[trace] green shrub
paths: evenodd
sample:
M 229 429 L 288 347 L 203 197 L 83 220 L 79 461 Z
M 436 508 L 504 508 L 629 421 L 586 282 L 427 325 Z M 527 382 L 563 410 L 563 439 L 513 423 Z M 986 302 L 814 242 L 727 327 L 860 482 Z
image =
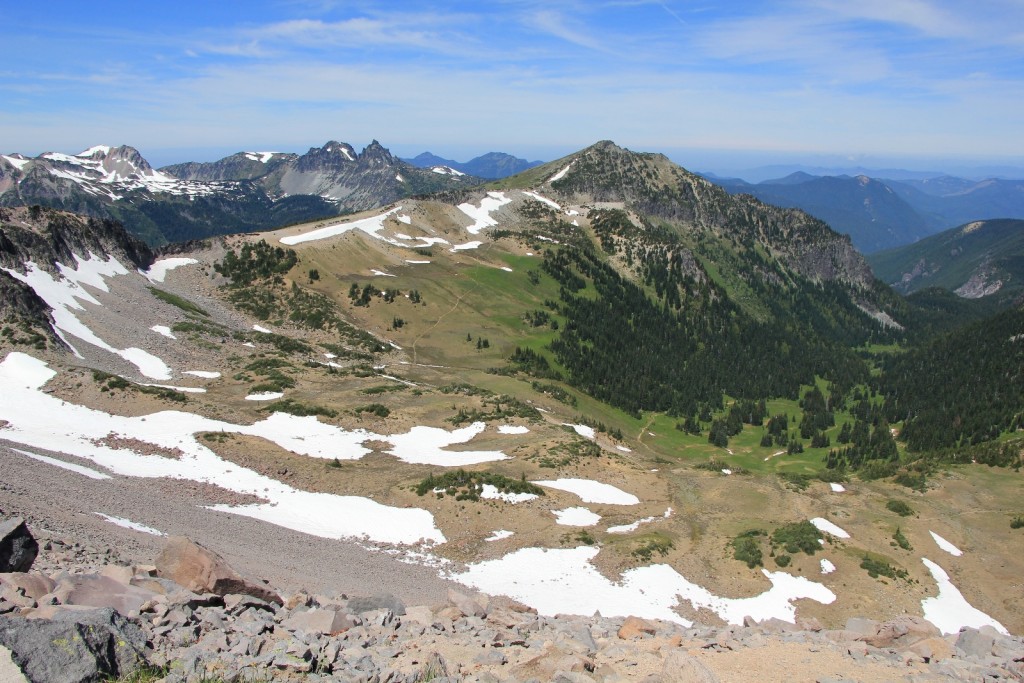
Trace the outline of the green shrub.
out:
M 1024 527 L 1024 516 L 1016 516 L 1010 523 L 1011 529 L 1018 529 Z
M 757 537 L 766 535 L 764 531 L 759 529 L 752 529 L 744 532 L 739 535 L 732 540 L 731 544 L 734 550 L 734 558 L 746 563 L 748 567 L 752 569 L 763 564 L 763 554 Z
M 772 533 L 770 539 L 773 546 L 782 546 L 789 554 L 795 554 L 799 552 L 803 552 L 809 555 L 814 555 L 821 547 L 819 540 L 823 538 L 821 532 L 807 520 L 799 522 L 791 523 L 778 528 Z
M 643 561 L 649 561 L 655 552 L 664 557 L 674 546 L 672 540 L 666 537 L 658 535 L 645 538 L 631 553 L 632 556 Z
M 912 550 L 912 546 L 908 540 L 904 535 L 899 527 L 897 527 L 895 532 L 893 535 L 893 539 L 896 545 L 905 550 Z
M 866 570 L 871 578 L 879 578 L 879 576 L 883 576 L 894 579 L 899 578 L 907 578 L 908 574 L 905 570 L 895 567 L 891 564 L 882 560 L 874 558 L 868 556 L 864 556 L 860 565 L 861 568 Z
M 914 514 L 914 510 L 906 502 L 894 499 L 889 499 L 886 504 L 886 508 L 890 511 L 895 513 L 902 517 L 907 517 Z
M 792 559 L 790 555 L 782 554 L 778 554 L 774 559 L 776 564 L 780 567 L 786 567 L 790 564 Z
M 354 408 L 354 412 L 357 414 L 366 413 L 370 413 L 381 418 L 387 418 L 390 414 L 390 409 L 383 405 L 378 403 L 373 403 Z
M 303 404 L 289 398 L 273 402 L 262 409 L 268 412 L 281 412 L 291 414 L 297 416 L 316 416 L 321 415 L 326 417 L 333 418 L 337 416 L 337 412 L 335 410 L 321 406 Z
M 190 301 L 179 296 L 154 287 L 148 287 L 149 291 L 157 298 L 167 303 L 177 307 L 188 313 L 194 313 L 205 317 L 209 317 L 209 313 L 199 306 Z
M 455 471 L 450 471 L 438 476 L 431 475 L 421 481 L 415 488 L 417 495 L 423 496 L 429 492 L 441 489 L 449 495 L 456 496 L 463 495 L 464 499 L 479 500 L 479 496 L 485 484 L 493 486 L 503 493 L 520 494 L 524 493 L 542 496 L 546 495 L 544 489 L 526 480 L 525 475 L 518 479 L 510 478 L 500 474 L 485 472 L 469 472 L 461 468 Z

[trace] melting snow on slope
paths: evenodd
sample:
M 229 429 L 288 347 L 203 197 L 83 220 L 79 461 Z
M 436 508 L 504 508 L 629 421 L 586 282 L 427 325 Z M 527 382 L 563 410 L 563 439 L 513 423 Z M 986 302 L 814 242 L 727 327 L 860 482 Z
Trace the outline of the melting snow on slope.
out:
M 172 270 L 182 266 L 191 265 L 199 263 L 197 259 L 182 257 L 159 259 L 152 264 L 148 270 L 139 272 L 152 282 L 159 283 L 164 282 L 167 273 Z
M 821 573 L 825 575 L 833 573 L 836 569 L 835 565 L 830 561 L 826 559 L 821 559 L 820 563 Z
M 561 206 L 557 203 L 537 193 L 529 191 L 524 191 L 524 194 L 529 196 L 545 204 L 558 211 L 561 211 Z
M 2 155 L 4 159 L 17 168 L 18 170 L 22 170 L 26 164 L 27 164 L 32 160 L 28 159 L 21 159 L 13 157 L 6 155 Z
M 614 486 L 588 479 L 568 478 L 562 478 L 557 480 L 545 481 L 534 481 L 533 483 L 538 485 L 565 491 L 576 494 L 585 502 L 603 504 L 636 505 L 640 502 L 637 497 Z
M 964 627 L 980 628 L 985 625 L 990 625 L 1002 633 L 1008 635 L 1007 629 L 993 618 L 969 604 L 960 592 L 952 583 L 948 575 L 940 566 L 925 558 L 921 559 L 938 585 L 939 595 L 921 600 L 924 618 L 932 623 L 944 634 L 956 634 Z
M 267 334 L 272 334 L 272 331 L 264 327 L 254 323 L 252 329 L 257 332 Z
M 388 273 L 375 269 L 371 269 L 371 274 L 372 274 L 376 276 L 397 277 L 395 275 Z
M 454 245 L 450 251 L 454 252 L 458 251 L 478 249 L 482 244 L 482 241 L 472 241 L 458 245 Z
M 170 368 L 159 358 L 139 348 L 116 349 L 101 339 L 74 314 L 73 310 L 85 310 L 79 300 L 99 306 L 100 302 L 87 292 L 82 285 L 86 284 L 102 291 L 110 292 L 104 278 L 127 274 L 127 270 L 114 257 L 104 260 L 90 253 L 88 260 L 83 260 L 77 255 L 73 255 L 78 265 L 73 269 L 59 263 L 55 264 L 63 279 L 57 280 L 48 272 L 41 269 L 32 261 L 25 263 L 26 271 L 23 275 L 11 269 L 3 268 L 8 274 L 31 287 L 51 308 L 56 332 L 66 342 L 65 333 L 92 345 L 120 356 L 137 367 L 140 373 L 150 378 L 164 380 L 171 378 Z M 68 342 L 78 357 L 82 355 Z
M 666 511 L 662 517 L 651 516 L 636 521 L 630 524 L 610 527 L 606 530 L 610 533 L 614 533 L 618 534 L 625 533 L 636 530 L 640 525 L 652 522 L 662 518 L 666 519 L 670 517 L 673 511 L 672 507 L 668 507 Z
M 485 541 L 492 542 L 502 540 L 511 537 L 514 533 L 514 532 L 507 530 L 502 529 L 494 531 L 492 535 L 484 539 Z
M 561 425 L 570 427 L 578 434 L 589 439 L 595 439 L 596 435 L 594 428 L 586 425 L 563 423 Z
M 401 205 L 381 214 L 353 221 L 336 223 L 302 234 L 283 237 L 278 240 L 283 244 L 291 246 L 301 243 L 325 239 L 337 236 L 356 229 L 360 230 L 373 237 L 397 246 L 405 246 L 394 240 L 382 236 L 378 233 L 383 229 L 385 220 L 390 216 L 401 210 Z
M 166 534 L 151 527 L 120 517 L 112 516 L 98 512 L 94 513 L 107 521 L 121 527 L 157 536 L 165 536 Z
M 561 510 L 553 510 L 552 512 L 556 518 L 556 523 L 560 525 L 585 527 L 595 525 L 600 521 L 601 517 L 595 513 L 584 507 L 574 507 Z
M 172 339 L 176 339 L 171 330 L 170 327 L 162 325 L 153 325 L 150 329 L 155 332 L 165 337 Z
M 733 599 L 716 596 L 706 589 L 690 582 L 668 565 L 659 564 L 627 570 L 616 583 L 604 577 L 590 561 L 600 552 L 597 548 L 582 546 L 574 549 L 553 549 L 525 548 L 498 559 L 469 565 L 465 572 L 448 575 L 454 580 L 487 593 L 506 595 L 535 608 L 542 615 L 569 614 L 590 615 L 599 610 L 605 617 L 621 617 L 633 615 L 649 619 L 661 619 L 690 626 L 691 622 L 671 609 L 682 601 L 690 602 L 695 609 L 708 608 L 730 624 L 741 624 L 747 614 L 758 620 L 774 618 L 795 623 L 794 599 L 807 598 L 828 605 L 837 599 L 833 592 L 821 584 L 780 572 L 762 571 L 772 585 L 770 589 L 753 597 Z
M 526 426 L 516 425 L 500 425 L 497 429 L 498 432 L 502 434 L 524 434 L 530 431 Z
M 105 474 L 91 468 L 67 462 L 54 458 L 33 453 L 19 449 L 10 449 L 32 459 L 64 469 L 96 480 L 111 479 L 110 475 Z
M 244 400 L 253 401 L 267 401 L 279 399 L 283 397 L 283 392 L 257 392 L 246 396 Z
M 202 378 L 209 379 L 215 379 L 221 377 L 221 373 L 213 371 L 189 370 L 183 373 Z
M 470 425 L 450 432 L 440 428 L 421 426 L 412 427 L 408 433 L 377 437 L 392 443 L 392 448 L 387 452 L 406 463 L 435 465 L 449 467 L 455 467 L 507 459 L 506 455 L 500 451 L 447 451 L 442 449 L 448 446 L 468 442 L 487 428 L 485 422 L 475 422 Z
M 502 492 L 493 485 L 489 484 L 483 484 L 480 496 L 487 499 L 501 500 L 513 504 L 524 502 L 538 498 L 538 494 L 524 493 L 510 493 Z
M 457 208 L 472 219 L 474 223 L 466 228 L 469 233 L 477 234 L 483 229 L 497 225 L 497 221 L 489 215 L 512 200 L 502 192 L 488 192 L 486 197 L 481 200 L 479 207 L 467 203 L 459 204 Z
M 850 538 L 850 534 L 835 524 L 823 518 L 819 517 L 810 520 L 811 524 L 821 531 L 829 534 L 838 538 Z
M 950 542 L 939 535 L 932 531 L 929 532 L 939 548 L 952 555 L 958 557 L 962 555 L 962 551 Z
M 220 458 L 196 439 L 197 433 L 225 431 L 264 438 L 296 454 L 322 458 L 358 459 L 371 451 L 360 444 L 374 435 L 361 431 L 349 432 L 318 422 L 315 417 L 301 418 L 278 412 L 252 425 L 236 425 L 179 411 L 165 411 L 137 417 L 115 416 L 60 400 L 40 390 L 56 373 L 42 362 L 26 354 L 10 353 L 0 365 L 0 412 L 8 423 L 0 432 L 8 440 L 58 452 L 71 452 L 122 476 L 167 477 L 215 484 L 234 492 L 255 495 L 270 501 L 265 504 L 236 506 L 218 505 L 214 509 L 252 517 L 295 530 L 327 538 L 358 537 L 386 543 L 413 544 L 422 540 L 444 543 L 445 539 L 428 510 L 387 507 L 367 498 L 305 492 Z M 138 454 L 130 450 L 101 445 L 112 434 L 182 451 L 180 458 Z
M 559 171 L 548 180 L 549 183 L 557 181 L 564 177 L 569 170 L 575 162 L 575 159 L 566 166 Z
M 275 152 L 246 152 L 245 154 L 247 158 L 254 161 L 258 161 L 264 164 L 270 161 L 275 154 Z

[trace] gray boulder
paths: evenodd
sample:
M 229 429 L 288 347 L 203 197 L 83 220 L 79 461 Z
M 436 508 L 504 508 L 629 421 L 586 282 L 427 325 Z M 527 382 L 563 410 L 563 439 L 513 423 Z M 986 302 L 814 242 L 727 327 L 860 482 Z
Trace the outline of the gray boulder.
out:
M 92 610 L 60 612 L 52 619 L 29 619 L 11 616 L 0 616 L 0 645 L 10 650 L 12 660 L 32 683 L 71 683 L 94 682 L 127 674 L 146 664 L 145 653 L 146 639 L 141 629 L 110 608 Z
M 36 557 L 39 549 L 38 544 L 27 527 L 23 519 L 18 516 L 0 521 L 0 572 L 28 572 Z
M 391 594 L 387 593 L 369 597 L 353 597 L 348 600 L 347 606 L 350 611 L 358 614 L 381 609 L 389 610 L 397 616 L 402 616 L 406 614 L 406 607 L 403 602 Z

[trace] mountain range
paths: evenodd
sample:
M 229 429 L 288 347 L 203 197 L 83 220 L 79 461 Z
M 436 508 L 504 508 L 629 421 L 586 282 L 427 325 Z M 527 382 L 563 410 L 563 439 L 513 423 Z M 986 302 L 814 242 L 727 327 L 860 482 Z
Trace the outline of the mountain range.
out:
M 487 593 L 506 595 L 541 612 L 741 623 L 753 608 L 757 619 L 818 619 L 822 629 L 839 630 L 854 616 L 887 619 L 910 614 L 954 635 L 967 623 L 1020 632 L 1019 596 L 1007 592 L 1024 570 L 1019 547 L 1021 428 L 1024 423 L 1024 313 L 1015 306 L 963 328 L 960 305 L 925 308 L 878 281 L 849 238 L 799 209 L 771 206 L 750 195 L 734 195 L 658 154 L 636 153 L 606 141 L 487 185 L 399 198 L 376 208 L 255 234 L 250 231 L 151 250 L 109 221 L 36 206 L 0 209 L 0 379 L 0 457 L 51 476 L 47 505 L 92 520 L 87 500 L 61 500 L 61 477 L 113 477 L 107 513 L 147 513 L 137 501 L 157 490 L 189 511 L 162 519 L 154 510 L 140 521 L 155 530 L 192 528 L 205 537 L 241 518 L 296 532 L 319 549 L 356 543 Z M 253 154 L 228 169 L 178 169 L 177 174 L 252 174 Z M 258 182 L 262 176 L 243 180 L 175 180 L 181 183 Z M 299 162 L 284 160 L 271 173 L 286 176 Z M 252 545 L 253 535 L 238 533 L 231 542 Z
M 241 152 L 216 162 L 179 164 L 156 170 L 132 147 L 95 146 L 76 155 L 48 152 L 32 159 L 19 154 L 0 155 L 0 206 L 19 206 L 37 204 L 101 218 L 114 218 L 152 245 L 244 231 L 258 230 L 370 208 L 407 196 L 474 185 L 481 181 L 468 175 L 431 172 L 403 162 L 374 140 L 359 154 L 348 144 L 331 141 L 302 155 L 265 152 Z
M 871 253 L 908 244 L 941 231 L 976 220 L 1007 218 L 1024 218 L 1024 181 L 996 179 L 974 181 L 947 176 L 918 179 L 892 180 L 871 178 L 867 176 L 817 176 L 797 172 L 782 178 L 752 184 L 742 180 L 712 177 L 713 181 L 735 194 L 746 193 L 772 204 L 800 208 L 828 223 L 839 232 L 850 235 L 855 246 L 864 253 Z
M 516 174 L 544 163 L 540 161 L 528 161 L 502 152 L 490 152 L 474 158 L 467 162 L 460 162 L 440 157 L 429 152 L 423 152 L 415 157 L 404 160 L 418 167 L 436 169 L 441 173 L 446 169 L 453 169 L 462 173 L 488 179 L 498 179 Z

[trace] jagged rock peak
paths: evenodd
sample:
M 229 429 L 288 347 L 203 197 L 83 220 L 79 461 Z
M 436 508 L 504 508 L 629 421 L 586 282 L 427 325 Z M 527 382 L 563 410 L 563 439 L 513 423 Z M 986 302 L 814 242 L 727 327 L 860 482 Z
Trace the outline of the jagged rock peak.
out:
M 393 164 L 395 160 L 391 153 L 375 139 L 360 153 L 360 158 L 370 163 L 376 163 Z

